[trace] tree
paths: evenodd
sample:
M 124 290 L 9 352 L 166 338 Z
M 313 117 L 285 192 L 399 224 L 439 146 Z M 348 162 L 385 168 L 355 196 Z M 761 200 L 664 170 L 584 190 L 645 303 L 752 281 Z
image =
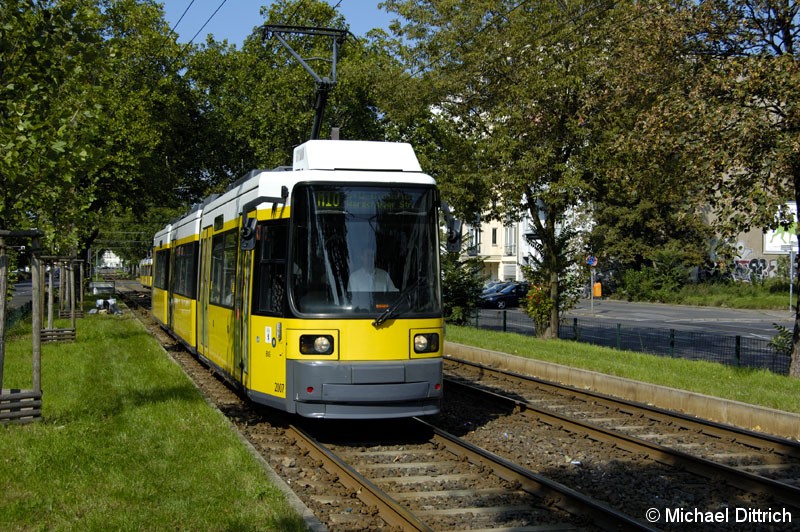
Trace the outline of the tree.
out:
M 151 1 L 121 0 L 103 0 L 103 69 L 96 74 L 96 81 L 103 89 L 102 113 L 99 118 L 102 134 L 95 140 L 102 148 L 99 168 L 89 177 L 97 184 L 93 209 L 105 213 L 123 205 L 138 214 L 153 205 L 173 205 L 180 202 L 197 200 L 205 195 L 206 186 L 195 162 L 198 152 L 196 140 L 207 126 L 199 115 L 194 97 L 181 73 L 191 49 L 177 45 L 164 19 L 162 9 Z
M 569 220 L 566 215 L 561 215 L 556 222 L 555 241 L 555 246 L 545 246 L 546 237 L 541 236 L 538 232 L 540 225 L 533 224 L 530 233 L 526 234 L 529 244 L 537 253 L 530 258 L 529 264 L 522 268 L 530 287 L 525 307 L 526 312 L 534 321 L 536 335 L 545 338 L 552 329 L 551 321 L 554 307 L 560 316 L 574 307 L 580 296 L 580 288 L 584 276 L 577 266 L 576 259 L 580 252 L 581 242 L 577 220 Z M 555 268 L 558 281 L 558 299 L 554 301 L 548 284 L 551 268 Z M 554 257 L 548 256 L 554 251 L 558 254 Z
M 47 231 L 52 238 L 56 227 L 74 224 L 91 200 L 81 181 L 82 175 L 93 166 L 96 149 L 94 143 L 98 130 L 96 121 L 100 92 L 93 82 L 94 70 L 102 62 L 97 50 L 100 44 L 99 13 L 94 7 L 78 0 L 54 3 L 29 0 L 10 0 L 0 5 L 0 145 L 3 149 L 0 158 L 0 189 L 3 198 L 0 204 L 0 226 L 8 229 L 38 227 Z
M 309 139 L 314 113 L 314 80 L 276 38 L 267 36 L 257 29 L 245 41 L 241 49 L 210 39 L 191 56 L 186 73 L 200 106 L 201 115 L 212 127 L 206 130 L 207 135 L 199 140 L 205 148 L 201 160 L 205 173 L 214 184 L 222 186 L 251 168 L 268 168 L 290 164 L 293 147 Z M 341 129 L 341 138 L 369 140 L 384 139 L 375 93 L 378 70 L 389 58 L 380 47 L 349 37 L 339 49 L 336 66 L 337 83 L 331 92 L 325 111 L 321 137 L 327 137 L 334 126 Z M 346 22 L 327 2 L 318 1 L 281 0 L 262 10 L 266 24 L 346 29 Z M 321 58 L 308 63 L 322 76 L 329 76 L 332 45 L 330 37 L 302 35 L 284 35 L 299 56 Z
M 721 196 L 715 204 L 720 226 L 730 231 L 752 226 L 776 227 L 775 215 L 776 211 L 782 223 L 793 222 L 782 207 L 788 197 L 800 204 L 800 108 L 796 105 L 800 98 L 800 6 L 795 2 L 775 1 L 734 0 L 727 2 L 713 2 L 707 8 L 710 19 L 714 22 L 708 43 L 700 50 L 708 54 L 701 86 L 703 96 L 714 98 L 715 110 L 708 126 L 719 130 L 726 160 L 708 157 L 709 164 L 718 167 L 727 162 L 726 173 L 717 176 L 712 186 Z M 800 293 L 796 308 L 790 376 L 800 377 Z
M 624 92 L 626 75 L 650 79 L 652 88 L 638 97 L 626 92 L 625 97 L 645 104 L 631 107 L 639 114 L 628 119 L 628 134 L 624 136 L 622 153 L 642 167 L 647 153 L 663 155 L 650 161 L 667 161 L 683 179 L 683 184 L 694 183 L 687 196 L 712 207 L 714 229 L 725 239 L 752 227 L 789 226 L 788 211 L 782 207 L 788 199 L 800 200 L 800 114 L 795 103 L 800 97 L 799 41 L 800 19 L 798 3 L 769 0 L 713 0 L 702 2 L 668 2 L 656 1 L 638 4 L 631 45 L 616 47 L 617 61 L 625 67 L 618 69 L 616 88 Z M 790 375 L 800 377 L 800 308 L 798 304 Z
M 701 265 L 707 260 L 714 231 L 706 220 L 707 210 L 705 195 L 707 172 L 695 163 L 695 156 L 685 148 L 697 135 L 695 117 L 683 115 L 675 120 L 674 102 L 684 102 L 698 70 L 697 62 L 691 59 L 692 39 L 687 38 L 687 30 L 696 24 L 694 14 L 679 3 L 656 1 L 633 2 L 615 13 L 616 24 L 607 26 L 607 61 L 598 64 L 603 82 L 602 89 L 590 96 L 593 108 L 602 109 L 598 117 L 604 130 L 601 141 L 596 143 L 592 156 L 595 162 L 594 199 L 593 203 L 594 223 L 590 247 L 603 263 L 621 271 L 652 268 L 660 251 L 666 248 L 674 250 L 679 260 L 690 265 Z
M 410 40 L 419 74 L 435 88 L 430 103 L 471 149 L 457 151 L 458 160 L 441 153 L 437 159 L 452 170 L 443 186 L 454 192 L 451 201 L 461 211 L 487 209 L 494 218 L 518 217 L 521 209 L 529 212 L 542 246 L 542 278 L 553 307 L 545 336 L 555 337 L 558 329 L 559 271 L 558 222 L 564 214 L 591 200 L 595 167 L 591 151 L 604 132 L 592 95 L 602 88 L 601 67 L 607 56 L 605 40 L 608 25 L 613 23 L 614 4 L 581 0 L 532 4 L 501 0 L 467 3 L 438 0 L 422 3 L 411 0 L 390 0 L 384 5 L 409 21 L 400 29 L 401 35 Z
M 187 187 L 195 125 L 194 105 L 179 74 L 179 51 L 158 6 L 151 1 L 119 0 L 63 0 L 59 1 L 13 0 L 0 5 L 0 114 L 0 144 L 4 147 L 0 168 L 3 202 L 0 206 L 0 226 L 37 227 L 46 231 L 51 251 L 60 254 L 74 253 L 79 246 L 88 247 L 106 219 L 125 206 L 141 217 L 149 205 L 168 204 L 191 195 L 197 188 Z
M 649 110 L 641 114 L 634 129 L 650 144 L 680 162 L 683 173 L 701 184 L 702 199 L 712 208 L 714 228 L 725 239 L 751 227 L 773 227 L 790 222 L 783 206 L 788 199 L 800 200 L 800 114 L 795 103 L 800 97 L 800 78 L 798 40 L 800 33 L 800 18 L 796 2 L 740 0 L 716 0 L 703 2 L 654 2 L 643 20 L 656 21 L 667 25 L 673 34 L 659 49 L 660 60 L 648 62 L 647 73 L 656 76 L 671 76 L 676 82 L 663 85 Z M 800 307 L 794 329 L 794 348 L 790 373 L 800 377 Z

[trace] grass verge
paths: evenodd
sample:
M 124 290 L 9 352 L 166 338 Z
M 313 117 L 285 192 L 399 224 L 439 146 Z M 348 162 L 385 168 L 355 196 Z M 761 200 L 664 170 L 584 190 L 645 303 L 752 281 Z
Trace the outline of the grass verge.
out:
M 762 370 L 729 366 L 710 362 L 664 357 L 626 351 L 621 351 L 563 340 L 544 340 L 529 336 L 448 325 L 447 330 L 447 340 L 533 359 L 551 362 L 631 379 L 748 403 L 800 414 L 800 380 Z
M 788 282 L 777 279 L 772 279 L 764 282 L 748 283 L 741 282 L 727 283 L 702 283 L 685 285 L 679 291 L 661 292 L 651 300 L 665 303 L 687 305 L 718 307 L 743 309 L 780 310 L 788 309 L 796 304 L 796 297 L 789 297 L 790 288 Z
M 261 467 L 237 438 L 219 412 L 208 407 L 201 394 L 129 312 L 122 316 L 90 315 L 77 322 L 77 342 L 43 345 L 42 362 L 43 414 L 42 422 L 0 427 L 0 485 L 4 486 L 0 504 L 0 530 L 109 530 L 305 530 L 302 519 L 288 506 L 282 493 L 268 481 Z M 16 326 L 7 339 L 3 388 L 31 388 L 31 336 L 29 323 Z
M 745 309 L 772 309 L 785 310 L 797 302 L 789 297 L 789 288 L 787 284 L 775 282 L 759 284 L 743 283 L 735 283 L 731 285 L 698 284 L 684 287 L 680 292 L 680 297 L 684 304 Z

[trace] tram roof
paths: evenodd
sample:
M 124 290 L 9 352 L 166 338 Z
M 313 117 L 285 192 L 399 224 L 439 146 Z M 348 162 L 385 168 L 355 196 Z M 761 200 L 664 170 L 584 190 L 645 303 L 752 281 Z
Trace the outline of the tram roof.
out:
M 310 180 L 315 181 L 352 181 L 391 182 L 397 180 L 410 183 L 434 184 L 434 179 L 423 173 L 412 146 L 407 143 L 379 142 L 372 141 L 312 140 L 294 148 L 293 166 L 276 168 L 271 170 L 254 169 L 237 179 L 223 194 L 210 196 L 200 204 L 194 205 L 188 213 L 174 220 L 155 235 L 154 247 L 167 245 L 187 234 L 199 233 L 199 225 L 201 216 L 226 212 L 226 218 L 237 216 L 241 205 L 250 199 L 260 196 L 278 197 L 281 193 L 281 187 L 288 186 L 290 191 L 298 182 Z
M 159 248 L 165 246 L 169 246 L 170 242 L 170 235 L 172 226 L 171 222 L 157 232 L 154 236 L 153 243 L 153 248 Z
M 384 171 L 421 172 L 422 169 L 411 145 L 407 143 L 364 141 L 318 140 L 312 140 L 294 148 L 293 167 L 294 171 L 307 170 L 361 170 Z

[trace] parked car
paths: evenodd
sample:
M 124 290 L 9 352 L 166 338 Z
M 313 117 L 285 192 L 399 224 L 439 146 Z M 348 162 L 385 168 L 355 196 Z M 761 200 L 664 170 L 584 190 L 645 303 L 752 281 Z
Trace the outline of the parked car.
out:
M 495 280 L 489 282 L 484 286 L 482 291 L 482 295 L 499 292 L 499 291 L 513 283 L 513 281 L 499 281 Z
M 479 308 L 493 308 L 502 309 L 514 307 L 518 307 L 527 295 L 528 289 L 528 285 L 524 283 L 513 282 L 495 292 L 485 292 L 480 297 L 478 304 Z

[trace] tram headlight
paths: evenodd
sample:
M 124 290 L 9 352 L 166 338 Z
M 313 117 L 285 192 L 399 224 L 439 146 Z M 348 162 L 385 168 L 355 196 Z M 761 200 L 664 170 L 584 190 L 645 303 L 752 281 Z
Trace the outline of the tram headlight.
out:
M 333 353 L 334 344 L 332 335 L 301 335 L 300 340 L 300 352 L 303 354 L 329 354 Z
M 418 353 L 438 352 L 439 348 L 439 337 L 438 333 L 425 333 L 423 334 L 416 334 L 414 337 L 414 351 Z

